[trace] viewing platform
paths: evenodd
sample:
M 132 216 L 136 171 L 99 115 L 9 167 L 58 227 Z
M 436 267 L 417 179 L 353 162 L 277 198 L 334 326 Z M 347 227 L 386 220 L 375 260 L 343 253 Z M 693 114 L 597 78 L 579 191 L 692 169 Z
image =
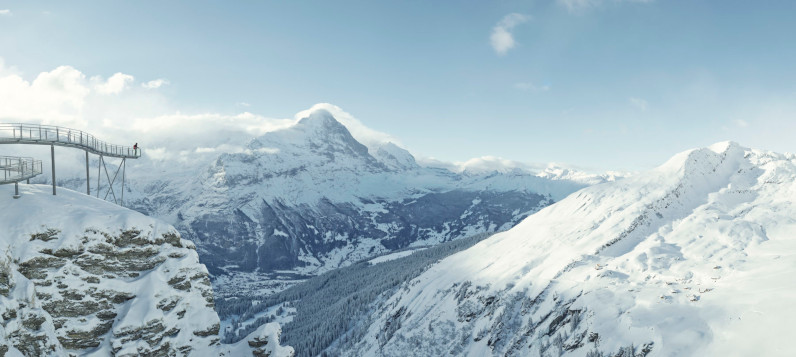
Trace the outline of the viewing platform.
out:
M 86 194 L 91 195 L 89 163 L 89 154 L 99 155 L 97 174 L 96 196 L 100 197 L 100 188 L 103 168 L 108 186 L 103 199 L 107 199 L 110 194 L 116 204 L 123 205 L 126 165 L 126 159 L 137 159 L 141 157 L 141 149 L 137 145 L 131 146 L 116 145 L 103 141 L 84 131 L 75 129 L 48 125 L 17 123 L 0 123 L 0 144 L 18 144 L 49 145 L 51 149 L 51 166 L 53 195 L 56 194 L 55 146 L 74 148 L 85 151 L 86 179 Z M 15 198 L 19 197 L 18 188 L 18 182 L 28 179 L 42 173 L 42 162 L 31 158 L 0 157 L 0 166 L 4 176 L 0 184 L 15 183 L 16 189 Z M 109 157 L 122 159 L 112 177 L 108 170 L 105 159 Z M 117 198 L 113 185 L 121 172 L 121 195 Z
M 39 160 L 34 160 L 33 158 L 23 157 L 0 156 L 0 171 L 2 171 L 2 178 L 0 178 L 0 184 L 4 184 L 15 183 L 15 191 L 14 198 L 20 198 L 18 182 L 28 180 L 42 173 L 42 162 Z
M 42 164 L 41 160 L 34 160 L 33 158 L 25 157 L 0 156 L 0 171 L 2 171 L 2 178 L 0 178 L 0 184 L 5 184 L 14 183 L 30 179 L 42 173 Z
M 80 130 L 55 126 L 33 124 L 11 123 L 0 123 L 0 144 L 28 144 L 51 145 L 76 148 L 84 150 L 89 153 L 110 157 L 136 159 L 141 156 L 141 149 L 135 149 L 131 146 L 125 146 L 110 144 L 100 140 L 92 135 Z

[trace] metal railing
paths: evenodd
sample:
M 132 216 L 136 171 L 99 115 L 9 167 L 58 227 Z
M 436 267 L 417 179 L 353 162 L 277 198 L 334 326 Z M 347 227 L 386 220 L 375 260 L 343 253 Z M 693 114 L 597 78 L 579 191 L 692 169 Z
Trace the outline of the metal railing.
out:
M 92 135 L 80 130 L 55 126 L 34 124 L 14 123 L 2 123 L 0 126 L 0 144 L 5 143 L 17 143 L 51 145 L 65 146 L 79 148 L 98 155 L 123 158 L 131 158 L 135 159 L 141 157 L 141 149 L 128 146 L 114 145 L 100 140 Z
M 22 157 L 0 156 L 0 171 L 2 171 L 2 179 L 0 179 L 0 184 L 5 184 L 18 182 L 32 178 L 42 173 L 42 161 L 27 157 Z

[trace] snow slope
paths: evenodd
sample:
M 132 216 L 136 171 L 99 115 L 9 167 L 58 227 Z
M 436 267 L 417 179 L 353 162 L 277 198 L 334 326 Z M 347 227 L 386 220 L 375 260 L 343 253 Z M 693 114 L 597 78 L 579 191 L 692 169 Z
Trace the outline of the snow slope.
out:
M 3 186 L 0 192 L 0 272 L 0 315 L 3 321 L 0 331 L 0 350 L 28 356 L 79 354 L 100 356 L 167 355 L 218 355 L 231 347 L 219 345 L 219 319 L 214 309 L 214 300 L 207 269 L 200 263 L 193 243 L 180 237 L 176 230 L 169 225 L 125 208 L 68 189 L 60 189 L 54 197 L 49 186 L 21 185 L 22 198 L 12 199 L 13 186 Z M 278 347 L 278 326 L 268 326 L 246 339 L 275 340 L 269 347 L 280 355 L 291 355 L 293 350 Z
M 447 258 L 407 284 L 374 311 L 375 316 L 364 338 L 343 345 L 343 354 L 379 356 L 495 355 L 566 356 L 638 355 L 661 356 L 748 355 L 793 356 L 791 325 L 796 318 L 796 282 L 791 278 L 796 271 L 796 156 L 744 148 L 730 141 L 680 153 L 656 169 L 624 180 L 588 187 L 530 216 L 508 232 L 500 233 L 463 252 Z

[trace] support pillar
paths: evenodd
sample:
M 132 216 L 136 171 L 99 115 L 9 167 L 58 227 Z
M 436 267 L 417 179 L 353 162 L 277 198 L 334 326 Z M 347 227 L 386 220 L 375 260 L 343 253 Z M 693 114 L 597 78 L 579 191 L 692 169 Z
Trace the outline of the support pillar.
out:
M 122 158 L 122 164 L 121 162 L 122 168 L 122 179 L 121 192 L 120 205 L 123 206 L 123 202 L 124 190 L 125 182 L 126 162 L 126 158 Z
M 15 193 L 13 197 L 15 199 L 17 199 L 21 197 L 19 193 L 18 184 L 18 182 L 15 182 Z
M 101 166 L 103 162 L 103 158 L 102 154 L 99 155 L 98 166 L 98 173 L 97 178 L 98 176 L 98 182 L 96 191 L 97 193 L 96 197 L 98 198 L 99 197 L 100 187 L 101 170 Z
M 86 153 L 86 171 L 87 195 L 91 196 L 90 195 L 90 186 L 89 167 L 89 154 L 87 150 Z
M 51 155 L 52 179 L 52 183 L 53 195 L 56 195 L 56 176 L 55 172 L 54 151 L 54 146 L 55 145 L 51 144 Z

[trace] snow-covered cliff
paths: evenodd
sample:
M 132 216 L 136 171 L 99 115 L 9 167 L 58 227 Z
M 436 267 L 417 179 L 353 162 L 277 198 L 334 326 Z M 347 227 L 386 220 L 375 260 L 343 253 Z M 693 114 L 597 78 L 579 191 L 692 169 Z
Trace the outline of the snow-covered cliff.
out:
M 340 342 L 343 354 L 355 356 L 521 355 L 536 356 L 620 356 L 793 355 L 790 326 L 796 315 L 793 305 L 796 289 L 792 276 L 796 271 L 796 156 L 749 149 L 727 142 L 681 153 L 654 170 L 627 179 L 586 188 L 529 217 L 509 231 L 494 236 L 435 265 L 378 306 L 363 338 L 350 342 Z
M 54 197 L 48 186 L 21 185 L 22 198 L 11 198 L 11 186 L 5 186 L 0 195 L 0 300 L 0 351 L 29 356 L 58 355 L 136 356 L 142 355 L 220 355 L 234 346 L 219 345 L 219 319 L 214 309 L 214 298 L 207 270 L 199 261 L 194 244 L 184 239 L 169 225 L 141 214 L 83 194 L 61 188 Z M 247 354 L 271 342 L 269 348 L 278 355 L 291 355 L 293 350 L 278 346 L 278 325 L 261 328 L 244 341 Z

